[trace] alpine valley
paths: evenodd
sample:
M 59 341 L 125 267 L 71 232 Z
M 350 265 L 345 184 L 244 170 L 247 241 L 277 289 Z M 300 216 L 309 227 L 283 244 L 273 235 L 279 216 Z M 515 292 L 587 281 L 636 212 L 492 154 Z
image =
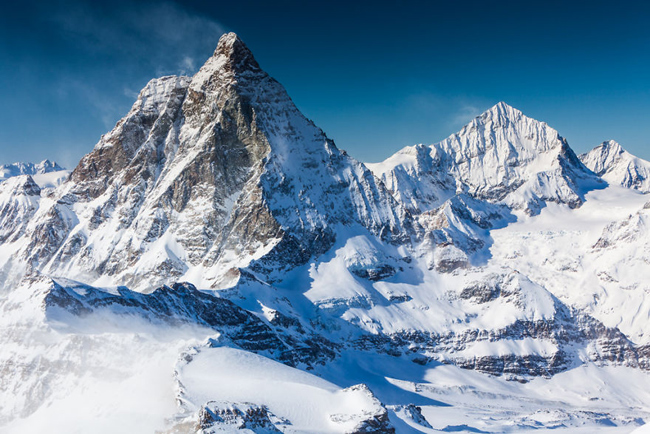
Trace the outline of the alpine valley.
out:
M 50 161 L 1 167 L 0 192 L 0 431 L 10 433 L 219 433 L 362 433 L 509 432 L 616 433 L 643 432 L 650 414 L 650 165 L 611 140 L 578 157 L 556 130 L 501 102 L 440 143 L 406 147 L 382 163 L 362 164 L 342 150 L 298 110 L 281 85 L 262 70 L 244 43 L 233 32 L 222 36 L 213 55 L 193 77 L 171 76 L 150 80 L 127 115 L 69 173 Z

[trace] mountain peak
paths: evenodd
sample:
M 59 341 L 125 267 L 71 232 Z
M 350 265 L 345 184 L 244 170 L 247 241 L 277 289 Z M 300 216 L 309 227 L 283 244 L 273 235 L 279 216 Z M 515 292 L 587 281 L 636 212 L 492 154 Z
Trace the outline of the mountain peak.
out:
M 581 155 L 580 158 L 587 167 L 599 176 L 602 176 L 612 170 L 624 160 L 626 165 L 631 159 L 635 158 L 631 154 L 627 153 L 619 143 L 613 140 L 609 140 L 604 142 L 603 142 L 587 153 Z
M 620 144 L 613 140 L 609 140 L 602 143 L 587 153 L 580 155 L 580 159 L 588 168 L 611 184 L 620 185 L 646 193 L 650 192 L 650 162 L 641 159 L 627 152 Z
M 37 170 L 37 173 L 46 173 L 54 171 L 58 171 L 65 170 L 64 168 L 59 165 L 55 162 L 48 159 L 46 159 L 41 162 L 35 166 Z
M 447 198 L 459 193 L 466 193 L 474 198 L 507 205 L 512 208 L 521 209 L 530 214 L 538 213 L 546 202 L 555 202 L 577 207 L 583 202 L 582 191 L 598 181 L 592 172 L 586 169 L 559 133 L 547 124 L 525 116 L 521 111 L 503 102 L 499 102 L 463 127 L 459 132 L 438 143 L 430 145 L 428 153 L 421 147 L 415 147 L 408 152 L 402 151 L 383 163 L 371 166 L 394 194 L 403 196 L 416 211 L 428 211 L 438 206 Z
M 484 121 L 491 121 L 496 123 L 500 123 L 507 120 L 514 122 L 518 121 L 524 116 L 521 111 L 513 107 L 502 101 L 488 109 L 478 118 Z
M 235 32 L 229 32 L 221 36 L 216 49 L 215 50 L 213 57 L 223 57 L 231 67 L 238 69 L 251 69 L 258 70 L 260 68 L 252 53 Z
M 601 150 L 601 152 L 605 152 L 609 153 L 620 154 L 624 152 L 626 152 L 619 143 L 613 140 L 609 140 L 604 142 L 600 145 L 595 148 Z
M 517 112 L 521 113 L 519 110 L 510 105 L 503 101 L 500 101 L 492 107 L 489 111 L 513 112 Z

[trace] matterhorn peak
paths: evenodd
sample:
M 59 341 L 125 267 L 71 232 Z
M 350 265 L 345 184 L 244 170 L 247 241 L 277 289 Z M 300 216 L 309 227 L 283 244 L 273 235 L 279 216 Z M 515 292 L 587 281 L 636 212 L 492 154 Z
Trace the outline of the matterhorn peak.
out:
M 233 69 L 238 70 L 259 70 L 260 68 L 252 53 L 235 32 L 229 32 L 220 37 L 217 47 L 212 57 L 220 57 L 225 59 L 227 64 Z

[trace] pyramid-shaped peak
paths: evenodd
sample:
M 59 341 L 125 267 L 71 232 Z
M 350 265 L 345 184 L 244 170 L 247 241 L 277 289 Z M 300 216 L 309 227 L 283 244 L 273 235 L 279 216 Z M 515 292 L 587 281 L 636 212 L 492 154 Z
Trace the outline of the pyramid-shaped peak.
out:
M 596 173 L 599 174 L 613 165 L 623 157 L 628 158 L 634 158 L 631 154 L 627 153 L 619 143 L 613 140 L 609 140 L 603 142 L 587 153 L 580 156 L 581 160 L 592 170 Z
M 625 152 L 625 151 L 619 143 L 614 140 L 609 140 L 602 143 L 596 148 L 599 148 L 610 153 L 620 153 Z
M 496 111 L 502 113 L 521 113 L 521 111 L 517 109 L 503 101 L 501 101 L 496 104 L 489 110 L 493 111 Z
M 624 162 L 624 164 L 637 158 L 629 153 L 617 142 L 613 140 L 609 140 L 603 142 L 588 152 L 580 156 L 580 158 L 584 164 L 598 175 L 603 175 L 603 174 Z
M 502 101 L 501 101 L 483 113 L 480 117 L 481 119 L 494 121 L 501 120 L 505 120 L 516 121 L 522 118 L 523 113 L 519 110 Z
M 252 53 L 235 32 L 229 32 L 221 36 L 214 54 L 217 57 L 224 57 L 231 66 L 237 69 L 251 69 L 255 70 L 260 69 Z

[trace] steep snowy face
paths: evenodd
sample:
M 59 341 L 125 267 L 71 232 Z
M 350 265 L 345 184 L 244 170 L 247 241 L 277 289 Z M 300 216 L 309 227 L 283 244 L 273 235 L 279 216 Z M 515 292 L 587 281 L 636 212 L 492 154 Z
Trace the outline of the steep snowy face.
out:
M 646 161 L 635 156 L 624 150 L 617 142 L 610 140 L 603 143 L 587 153 L 580 155 L 580 159 L 586 166 L 611 184 L 619 184 L 627 188 L 631 188 L 646 193 L 650 192 L 650 162 Z
M 127 284 L 135 288 L 156 286 L 182 278 L 204 287 L 230 286 L 239 275 L 238 268 L 266 256 L 258 265 L 262 269 L 291 268 L 328 249 L 336 237 L 336 225 L 360 225 L 383 239 L 404 240 L 410 236 L 407 214 L 365 166 L 341 152 L 325 134 L 299 112 L 281 85 L 261 69 L 248 49 L 235 34 L 223 35 L 214 53 L 194 77 L 165 77 L 148 82 L 128 114 L 84 157 L 63 186 L 35 212 L 30 238 L 12 260 L 26 262 L 31 270 L 101 284 Z
M 26 226 L 37 210 L 41 194 L 41 190 L 30 175 L 23 175 L 13 177 L 0 184 L 0 214 L 2 217 L 0 220 L 0 243 L 10 243 L 18 239 L 23 236 Z
M 571 207 L 578 207 L 583 201 L 584 190 L 597 183 L 597 179 L 579 160 L 562 137 L 545 123 L 528 118 L 519 111 L 501 102 L 473 120 L 460 131 L 441 142 L 430 146 L 419 145 L 404 149 L 384 162 L 370 166 L 396 196 L 407 203 L 415 211 L 426 211 L 438 206 L 449 197 L 462 191 L 478 199 L 505 204 L 512 208 L 525 210 L 528 214 L 537 214 L 546 202 L 564 203 Z

